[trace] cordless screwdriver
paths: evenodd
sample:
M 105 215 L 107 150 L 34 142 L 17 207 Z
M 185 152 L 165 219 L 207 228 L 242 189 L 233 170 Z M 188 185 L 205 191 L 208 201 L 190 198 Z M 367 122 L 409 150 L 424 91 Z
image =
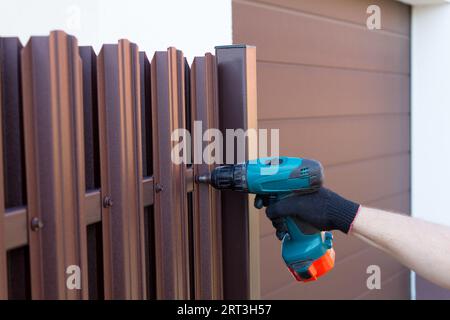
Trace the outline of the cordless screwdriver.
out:
M 206 183 L 219 190 L 231 190 L 259 195 L 256 199 L 255 206 L 260 209 L 264 204 L 268 205 L 285 198 L 297 194 L 304 194 L 317 191 L 321 187 L 323 180 L 323 166 L 316 160 L 288 157 L 277 157 L 275 158 L 261 158 L 238 164 L 218 166 L 210 173 L 196 177 L 196 183 Z M 322 232 L 295 217 L 288 217 L 284 219 L 287 232 L 282 239 L 282 257 L 288 268 L 297 281 L 307 282 L 315 280 L 333 268 L 335 259 L 335 253 L 333 247 L 333 238 L 331 232 Z

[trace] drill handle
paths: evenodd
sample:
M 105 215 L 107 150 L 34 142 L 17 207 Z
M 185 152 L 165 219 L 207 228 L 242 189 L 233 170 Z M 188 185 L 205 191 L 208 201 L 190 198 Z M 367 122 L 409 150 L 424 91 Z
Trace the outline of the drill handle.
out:
M 296 237 L 293 235 L 301 236 L 297 233 L 299 232 L 305 235 L 309 235 L 318 233 L 321 231 L 306 222 L 295 216 L 288 217 L 284 218 L 283 217 L 283 221 L 289 234 L 292 234 L 292 237 Z M 265 195 L 257 195 L 255 199 L 255 207 L 259 209 L 266 207 L 272 204 L 281 200 L 282 199 L 292 195 L 292 193 L 285 193 L 287 194 Z
M 304 235 L 311 235 L 316 234 L 321 232 L 321 231 L 310 224 L 306 222 L 295 216 L 290 216 L 285 218 L 285 223 L 287 227 L 288 233 L 292 236 L 290 237 L 295 237 L 299 238 L 303 236 Z

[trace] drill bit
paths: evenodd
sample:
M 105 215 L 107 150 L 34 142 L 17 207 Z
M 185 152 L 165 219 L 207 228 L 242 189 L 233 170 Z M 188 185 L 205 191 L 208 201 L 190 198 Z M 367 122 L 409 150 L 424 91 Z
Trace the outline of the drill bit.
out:
M 207 174 L 197 175 L 196 174 L 195 181 L 195 182 L 199 184 L 202 183 L 209 184 L 211 181 L 211 173 L 205 173 Z

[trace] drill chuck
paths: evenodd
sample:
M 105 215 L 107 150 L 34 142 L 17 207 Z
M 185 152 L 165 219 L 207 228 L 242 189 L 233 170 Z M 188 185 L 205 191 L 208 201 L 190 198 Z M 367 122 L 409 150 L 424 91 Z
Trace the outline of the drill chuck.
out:
M 196 183 L 205 183 L 209 184 L 216 189 L 221 190 L 228 190 L 248 192 L 247 186 L 246 171 L 246 165 L 244 162 L 243 164 L 231 165 L 226 165 L 217 167 L 210 173 L 200 175 L 196 177 Z

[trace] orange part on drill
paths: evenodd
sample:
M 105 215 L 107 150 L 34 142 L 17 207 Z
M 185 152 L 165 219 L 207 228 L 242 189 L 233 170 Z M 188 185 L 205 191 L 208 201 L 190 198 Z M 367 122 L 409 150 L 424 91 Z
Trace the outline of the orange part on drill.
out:
M 328 249 L 324 255 L 318 259 L 314 261 L 308 269 L 309 275 L 310 273 L 310 278 L 306 279 L 303 278 L 290 268 L 288 268 L 297 281 L 309 282 L 317 280 L 319 277 L 325 274 L 333 268 L 335 263 L 335 252 L 333 248 Z

